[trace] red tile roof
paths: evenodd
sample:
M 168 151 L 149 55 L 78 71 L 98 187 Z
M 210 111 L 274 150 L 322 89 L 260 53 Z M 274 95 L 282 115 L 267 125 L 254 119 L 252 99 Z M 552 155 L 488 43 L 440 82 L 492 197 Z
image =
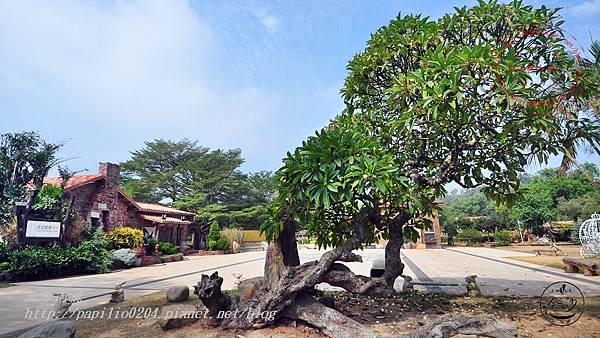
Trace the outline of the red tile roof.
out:
M 171 217 L 166 217 L 164 218 L 160 216 L 153 215 L 139 214 L 138 216 L 143 219 L 147 220 L 161 224 L 191 224 L 191 222 L 189 221 L 179 219 L 181 218 Z
M 65 191 L 71 190 L 78 187 L 100 180 L 105 178 L 104 174 L 98 173 L 97 174 L 81 175 L 76 175 L 68 180 L 65 186 Z M 62 177 L 47 177 L 43 179 L 43 184 L 49 184 L 53 185 L 58 186 L 62 183 Z
M 196 215 L 193 213 L 184 211 L 173 208 L 167 207 L 159 204 L 140 202 L 136 202 L 137 205 L 141 211 L 153 212 L 158 213 L 173 214 L 191 216 Z

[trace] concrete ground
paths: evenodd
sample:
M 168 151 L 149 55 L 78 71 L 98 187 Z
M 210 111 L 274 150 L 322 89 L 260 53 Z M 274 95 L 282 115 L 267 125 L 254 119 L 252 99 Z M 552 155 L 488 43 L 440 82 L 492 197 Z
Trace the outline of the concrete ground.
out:
M 52 293 L 67 293 L 73 300 L 111 291 L 117 282 L 126 280 L 124 297 L 128 298 L 163 290 L 173 285 L 186 285 L 191 286 L 197 283 L 201 274 L 210 274 L 217 270 L 224 279 L 223 289 L 231 289 L 235 287 L 236 278 L 233 274 L 241 274 L 243 279 L 262 275 L 265 252 L 246 252 L 233 255 L 209 256 L 188 256 L 186 261 L 144 267 L 98 275 L 80 276 L 42 281 L 18 283 L 14 286 L 0 288 L 0 335 L 40 323 L 40 319 L 34 319 L 36 309 L 40 318 L 43 310 L 51 310 L 56 298 Z M 461 294 L 465 292 L 465 276 L 476 274 L 483 295 L 500 295 L 539 296 L 545 287 L 553 282 L 562 280 L 571 282 L 580 288 L 586 296 L 600 294 L 600 277 L 586 277 L 580 274 L 567 274 L 559 270 L 511 260 L 506 256 L 529 256 L 530 254 L 486 248 L 449 248 L 451 249 L 402 250 L 402 259 L 406 265 L 405 274 L 413 277 L 413 282 L 426 283 L 415 288 L 431 292 L 447 292 Z M 373 261 L 383 257 L 383 249 L 367 249 L 358 253 L 363 256 L 363 263 L 346 263 L 357 274 L 368 275 Z M 76 303 L 71 308 L 76 310 L 106 303 L 110 296 L 101 297 Z M 318 259 L 324 251 L 301 249 L 300 254 L 302 263 Z M 458 286 L 435 286 L 431 283 L 458 284 Z M 403 279 L 399 278 L 396 283 L 396 288 L 400 290 Z

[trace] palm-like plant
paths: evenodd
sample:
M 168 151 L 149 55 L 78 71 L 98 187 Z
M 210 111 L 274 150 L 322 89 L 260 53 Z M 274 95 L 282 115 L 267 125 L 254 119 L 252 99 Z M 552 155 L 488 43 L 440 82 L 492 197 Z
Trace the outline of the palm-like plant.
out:
M 576 129 L 570 129 L 571 137 L 567 138 L 563 145 L 565 149 L 560 166 L 562 172 L 565 172 L 576 164 L 576 160 L 577 154 L 583 146 L 589 151 L 600 155 L 600 145 L 595 139 L 581 138 L 580 130 Z M 597 87 L 600 86 L 600 41 L 597 40 L 592 42 L 589 51 L 592 58 L 582 58 L 581 65 L 589 76 L 591 80 Z M 576 107 L 575 115 L 580 112 L 597 124 L 600 124 L 600 99 L 597 95 L 589 98 L 580 106 Z

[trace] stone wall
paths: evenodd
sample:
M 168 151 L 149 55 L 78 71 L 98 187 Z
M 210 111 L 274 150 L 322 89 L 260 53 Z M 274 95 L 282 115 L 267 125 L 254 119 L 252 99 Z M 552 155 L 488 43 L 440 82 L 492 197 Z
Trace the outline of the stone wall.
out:
M 107 163 L 100 163 L 99 168 L 99 172 L 105 175 L 106 179 L 102 180 L 72 189 L 69 194 L 75 197 L 74 208 L 79 216 L 89 224 L 92 223 L 91 213 L 96 211 L 99 215 L 99 222 L 103 227 L 105 231 L 109 231 L 119 226 L 134 225 L 136 220 L 135 215 L 131 208 L 130 202 L 122 196 L 119 192 L 120 170 L 118 165 Z M 106 221 L 106 225 L 102 222 L 107 214 Z

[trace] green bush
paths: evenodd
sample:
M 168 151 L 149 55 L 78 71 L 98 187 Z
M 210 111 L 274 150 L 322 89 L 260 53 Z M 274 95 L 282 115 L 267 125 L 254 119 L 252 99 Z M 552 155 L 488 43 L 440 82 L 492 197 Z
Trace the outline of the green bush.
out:
M 576 223 L 572 226 L 570 236 L 570 241 L 575 244 L 580 245 L 581 243 L 580 237 L 579 236 L 579 232 L 581 225 L 581 223 Z
M 141 247 L 143 244 L 143 232 L 141 229 L 128 227 L 119 227 L 105 234 L 105 235 L 110 241 L 111 247 L 115 249 L 127 248 L 131 249 Z
M 216 249 L 218 250 L 222 250 L 224 251 L 229 250 L 230 246 L 230 244 L 227 238 L 220 238 L 216 243 Z
M 156 245 L 160 243 L 158 240 L 154 239 L 149 239 L 147 244 L 149 249 L 150 253 L 153 253 L 155 250 Z
M 503 229 L 498 231 L 494 234 L 494 240 L 496 244 L 496 245 L 503 246 L 507 246 L 511 244 L 512 242 L 512 234 L 508 231 Z
M 210 226 L 208 235 L 207 236 L 207 240 L 208 242 L 213 241 L 218 241 L 221 237 L 220 232 L 220 228 L 218 223 L 217 222 L 213 222 Z
M 212 241 L 208 241 L 208 245 L 207 245 L 209 250 L 217 250 L 217 241 L 211 240 Z
M 175 254 L 179 252 L 179 247 L 172 244 L 168 242 L 160 242 L 159 244 L 161 252 L 166 255 Z
M 4 240 L 0 240 L 0 262 L 2 262 L 8 260 L 8 246 Z
M 461 230 L 456 237 L 457 241 L 461 242 L 474 243 L 481 243 L 485 241 L 485 236 L 479 231 L 475 229 L 471 228 L 467 228 Z
M 38 217 L 51 220 L 54 220 L 62 218 L 63 207 L 62 202 L 62 198 L 63 190 L 60 186 L 56 186 L 51 184 L 44 184 L 40 190 L 32 207 L 33 214 Z
M 10 263 L 8 262 L 3 262 L 1 263 L 0 264 L 0 271 L 6 270 L 10 270 Z
M 19 250 L 13 251 L 10 256 L 10 262 L 11 270 L 17 279 L 25 280 L 40 279 L 72 275 L 86 273 L 104 273 L 110 271 L 112 263 L 112 256 L 108 248 L 108 242 L 99 228 L 90 240 L 83 242 L 76 246 L 72 246 L 67 248 L 62 248 L 56 245 L 52 245 L 48 247 L 36 246 L 28 246 Z

